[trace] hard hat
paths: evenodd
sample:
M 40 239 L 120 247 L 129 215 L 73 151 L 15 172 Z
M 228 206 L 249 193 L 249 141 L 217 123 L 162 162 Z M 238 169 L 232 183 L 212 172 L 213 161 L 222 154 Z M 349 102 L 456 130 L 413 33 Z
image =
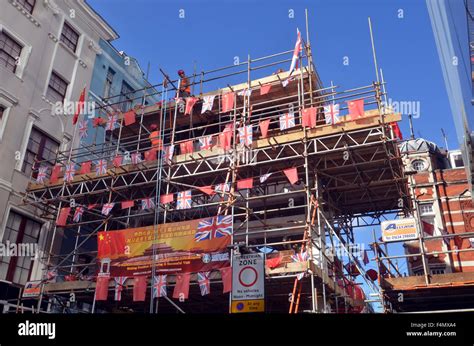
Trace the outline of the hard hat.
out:
M 178 75 L 186 73 L 183 71 L 185 70 L 179 69 L 181 70 L 178 70 L 177 74 L 178 72 Z

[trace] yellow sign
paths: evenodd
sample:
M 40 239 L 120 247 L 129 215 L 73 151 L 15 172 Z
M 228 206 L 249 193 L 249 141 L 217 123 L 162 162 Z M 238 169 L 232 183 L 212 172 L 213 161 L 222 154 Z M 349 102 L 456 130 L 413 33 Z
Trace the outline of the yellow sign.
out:
M 405 219 L 393 220 L 388 221 L 384 221 L 381 223 L 382 233 L 382 237 L 384 242 L 397 241 L 409 240 L 417 238 L 417 231 L 416 220 L 413 218 L 409 218 Z
M 232 301 L 231 308 L 231 313 L 238 313 L 259 312 L 264 312 L 264 300 L 262 299 L 260 300 L 248 300 L 236 301 Z

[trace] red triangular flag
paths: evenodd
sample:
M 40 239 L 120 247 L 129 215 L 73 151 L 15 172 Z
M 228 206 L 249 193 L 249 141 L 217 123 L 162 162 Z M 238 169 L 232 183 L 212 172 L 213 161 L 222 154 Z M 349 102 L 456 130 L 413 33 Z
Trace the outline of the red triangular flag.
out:
M 237 181 L 237 189 L 249 189 L 253 188 L 253 178 L 247 178 L 249 179 L 244 179 Z
M 259 122 L 259 126 L 262 134 L 262 138 L 266 138 L 268 133 L 269 123 L 270 125 L 270 119 L 266 119 L 268 120 L 263 120 Z
M 157 149 L 151 149 L 147 151 L 146 150 L 144 157 L 145 155 L 145 161 L 153 161 L 157 160 Z
M 91 172 L 91 161 L 88 161 L 81 163 L 80 174 L 86 174 Z
M 422 223 L 423 231 L 428 234 L 432 236 L 434 233 L 434 225 L 431 224 L 422 220 Z
M 147 277 L 143 275 L 139 276 L 134 277 L 133 296 L 133 301 L 145 301 L 147 284 Z
M 97 205 L 98 204 L 89 204 L 87 208 L 88 208 L 88 210 L 94 209 Z
M 173 293 L 173 298 L 178 299 L 188 299 L 189 293 L 190 277 L 190 273 L 181 273 L 176 275 L 176 284 Z
M 136 203 L 132 200 L 127 200 L 129 201 L 122 201 L 121 204 L 121 209 L 126 209 L 132 207 L 134 207 L 134 203 Z
M 165 194 L 160 196 L 160 202 L 161 204 L 165 204 L 173 202 L 174 198 L 174 194 Z
M 292 185 L 296 183 L 298 181 L 298 177 L 297 168 L 291 168 L 283 170 L 284 174 L 285 174 L 289 181 Z
M 232 289 L 232 272 L 231 267 L 224 267 L 226 268 L 221 268 L 219 269 L 221 276 L 223 284 L 223 293 L 227 293 L 231 291 Z
M 269 84 L 265 85 L 262 85 L 260 89 L 260 95 L 264 95 L 268 93 L 271 89 L 271 85 Z
M 311 107 L 302 110 L 302 126 L 304 127 L 308 127 L 312 128 L 316 126 L 316 117 L 317 113 L 316 111 L 316 107 Z
M 195 104 L 198 100 L 198 98 L 192 97 L 187 97 L 186 100 L 185 115 L 190 115 Z
M 61 171 L 61 167 L 60 165 L 56 165 L 52 168 L 52 172 L 50 178 L 50 183 L 56 183 L 58 181 L 59 175 Z
M 464 239 L 463 238 L 459 236 L 455 236 L 454 238 L 454 242 L 458 249 L 462 249 L 464 247 L 462 247 Z
M 103 301 L 107 300 L 110 276 L 98 276 L 97 279 L 96 283 L 95 298 L 96 301 Z
M 281 264 L 282 260 L 282 257 L 278 256 L 279 257 L 276 257 L 269 259 L 266 260 L 266 266 L 270 268 L 271 269 L 273 269 L 277 267 Z
M 86 87 L 85 86 L 80 95 L 79 100 L 77 104 L 76 113 L 75 112 L 72 122 L 75 126 L 78 120 L 79 116 L 83 109 L 85 100 Z
M 130 110 L 123 115 L 124 119 L 125 126 L 128 126 L 136 122 L 136 114 L 134 110 Z
M 222 112 L 227 112 L 232 110 L 234 105 L 234 93 L 232 92 L 228 92 L 230 93 L 223 94 L 222 97 Z
M 58 226 L 66 226 L 68 217 L 70 214 L 71 208 L 69 207 L 63 207 L 61 209 L 57 219 L 56 224 Z
M 399 126 L 397 122 L 391 122 L 390 125 L 396 138 L 403 140 L 402 132 L 401 131 Z
M 197 189 L 198 189 L 204 193 L 211 196 L 215 194 L 215 192 L 213 188 L 211 187 L 213 186 L 200 186 L 202 187 L 197 187 Z
M 116 167 L 120 167 L 122 164 L 123 157 L 120 155 L 118 155 L 114 157 L 113 162 L 113 166 Z
M 347 101 L 348 105 L 349 117 L 350 115 L 351 120 L 354 120 L 360 117 L 364 116 L 365 112 L 364 111 L 364 99 L 356 99 L 358 100 Z

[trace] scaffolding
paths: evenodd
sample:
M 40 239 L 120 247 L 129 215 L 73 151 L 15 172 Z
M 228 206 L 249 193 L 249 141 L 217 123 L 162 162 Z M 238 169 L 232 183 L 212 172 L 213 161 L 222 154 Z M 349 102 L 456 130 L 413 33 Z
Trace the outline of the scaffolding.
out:
M 51 219 L 51 246 L 44 259 L 45 267 L 37 310 L 67 311 L 73 307 L 68 299 L 72 292 L 75 297 L 74 306 L 83 301 L 89 312 L 118 310 L 117 302 L 94 302 L 94 281 L 88 279 L 97 273 L 97 232 L 153 225 L 156 238 L 157 225 L 220 215 L 231 215 L 233 220 L 232 246 L 229 250 L 231 259 L 237 252 L 255 252 L 272 248 L 273 252 L 264 251 L 265 260 L 280 257 L 280 263 L 276 268 L 265 267 L 266 312 L 349 312 L 372 311 L 367 299 L 360 291 L 361 284 L 355 282 L 358 274 L 372 294 L 382 297 L 378 286 L 367 278 L 361 259 L 353 250 L 355 228 L 380 223 L 387 215 L 397 213 L 410 214 L 411 204 L 397 144 L 391 125 L 401 120 L 401 116 L 384 107 L 382 101 L 386 96 L 384 80 L 344 91 L 335 84 L 324 88 L 315 68 L 309 42 L 304 42 L 298 68 L 291 73 L 282 71 L 291 60 L 293 50 L 247 60 L 238 64 L 192 74 L 192 94 L 199 99 L 190 115 L 184 115 L 184 102 L 179 96 L 180 80 L 172 80 L 163 70 L 164 82 L 145 90 L 145 95 L 140 97 L 141 105 L 135 108 L 135 123 L 125 127 L 125 116 L 119 109 L 121 102 L 105 102 L 97 108 L 99 114 L 117 118 L 118 127 L 103 131 L 103 140 L 58 153 L 55 165 L 80 164 L 85 161 L 107 160 L 108 166 L 104 174 L 76 174 L 70 182 L 60 177 L 57 182 L 29 183 L 24 202 L 37 206 L 43 217 Z M 178 303 L 168 298 L 153 302 L 150 283 L 145 303 L 134 303 L 126 294 L 120 304 L 136 311 L 161 312 L 228 312 L 229 296 L 221 293 L 222 279 L 217 271 L 210 276 L 213 293 L 202 298 L 193 275 L 189 301 Z M 341 113 L 345 111 L 347 101 L 364 99 L 365 115 L 355 120 L 343 115 L 339 124 L 326 124 L 322 108 L 338 102 Z M 159 150 L 156 159 L 132 163 L 129 159 L 131 153 L 146 154 L 150 149 L 150 124 L 157 124 L 163 148 L 176 148 L 172 158 L 167 150 Z M 114 209 L 107 217 L 100 212 L 101 205 L 153 197 L 155 206 L 152 210 Z M 63 206 L 84 206 L 84 212 L 79 222 L 68 222 L 67 227 L 58 227 L 54 221 Z M 160 196 L 178 192 L 192 189 L 192 207 L 179 210 L 174 203 L 161 203 Z M 302 126 L 302 109 L 317 108 L 317 124 L 311 128 Z M 251 145 L 240 144 L 237 129 L 250 125 L 254 131 Z M 295 126 L 286 130 L 280 130 L 279 119 L 286 112 L 295 114 Z M 231 148 L 224 148 L 215 140 L 226 128 L 233 132 Z M 222 94 L 233 93 L 233 110 L 221 113 Z M 217 95 L 211 112 L 201 113 L 203 96 Z M 299 182 L 290 185 L 282 170 L 296 167 Z M 237 180 L 255 178 L 259 183 L 252 188 L 237 189 Z M 199 187 L 220 185 L 230 186 L 211 196 L 201 191 Z M 210 149 L 198 150 L 199 140 L 212 135 L 214 140 Z M 156 104 L 147 105 L 147 91 L 152 89 L 162 100 Z M 264 137 L 259 129 L 259 122 L 269 120 L 268 136 Z M 191 140 L 194 146 L 190 153 L 179 152 L 181 145 Z M 291 256 L 306 251 L 308 259 L 292 263 Z M 123 165 L 111 165 L 117 154 L 125 158 Z M 57 274 L 57 282 L 49 282 L 47 276 L 53 269 Z M 265 95 L 259 92 L 263 85 L 272 87 Z M 63 276 L 74 276 L 76 281 L 61 281 Z M 211 89 L 216 84 L 225 86 L 216 90 Z M 167 285 L 174 285 L 172 274 Z M 130 279 L 124 287 L 131 287 Z

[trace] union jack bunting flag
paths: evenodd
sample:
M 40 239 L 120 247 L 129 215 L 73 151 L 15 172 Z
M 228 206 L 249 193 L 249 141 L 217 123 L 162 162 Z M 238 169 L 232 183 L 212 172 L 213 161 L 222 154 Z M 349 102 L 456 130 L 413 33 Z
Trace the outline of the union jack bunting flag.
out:
M 295 44 L 294 50 L 291 63 L 289 72 L 289 76 L 291 76 L 291 75 L 296 68 L 298 68 L 298 61 L 300 53 L 302 49 L 302 44 L 301 35 L 299 30 L 297 27 L 297 40 Z
M 141 162 L 142 162 L 141 153 L 137 152 L 136 153 L 132 153 L 131 156 L 131 160 L 132 164 L 137 164 Z
M 79 123 L 79 133 L 80 139 L 82 139 L 88 135 L 88 121 L 86 120 L 81 120 Z
M 106 125 L 106 130 L 111 131 L 112 131 L 116 128 L 117 122 L 117 115 L 114 114 L 114 115 L 109 116 Z
M 217 192 L 223 193 L 221 192 L 229 192 L 230 190 L 230 183 L 223 183 L 216 185 L 214 190 L 217 194 Z
M 38 170 L 37 176 L 36 178 L 36 182 L 39 183 L 44 183 L 44 181 L 46 178 L 48 167 L 46 166 L 40 166 Z
M 80 222 L 81 219 L 84 211 L 84 208 L 81 206 L 77 207 L 76 206 L 74 214 L 73 219 L 74 222 Z
M 210 282 L 209 278 L 210 276 L 210 272 L 198 272 L 197 275 L 199 285 L 202 297 L 203 296 L 210 294 Z
M 172 145 L 168 146 L 165 146 L 164 151 L 164 160 L 167 164 L 171 163 L 173 157 L 174 151 L 174 146 Z
M 96 175 L 99 175 L 106 174 L 107 170 L 107 162 L 105 159 L 101 159 L 96 162 L 95 169 Z
M 290 128 L 295 127 L 295 120 L 294 113 L 292 112 L 290 112 L 280 116 L 279 120 L 280 124 L 280 128 L 281 130 L 285 130 Z
M 233 224 L 231 215 L 221 216 L 223 215 L 205 219 L 199 222 L 197 231 L 195 234 L 195 241 L 198 242 L 212 239 L 217 238 L 221 238 L 226 236 L 230 236 L 232 233 Z
M 121 298 L 122 292 L 124 288 L 125 283 L 128 278 L 129 277 L 121 276 L 120 277 L 116 277 L 114 278 L 115 284 L 115 289 L 114 300 L 117 301 L 121 301 Z
M 324 108 L 325 120 L 326 124 L 335 124 L 340 122 L 339 115 L 339 104 L 330 104 L 332 105 L 324 106 Z
M 240 144 L 242 144 L 246 146 L 251 146 L 252 144 L 253 137 L 252 130 L 252 125 L 248 125 L 239 128 L 238 127 Z
M 240 96 L 247 96 L 247 97 L 251 96 L 252 90 L 253 89 L 250 89 L 246 88 L 242 90 L 237 93 L 239 97 Z
M 75 164 L 73 163 L 69 163 L 71 164 L 67 164 L 66 167 L 64 176 L 64 180 L 68 182 L 72 181 L 74 179 L 75 171 Z
M 191 196 L 191 190 L 187 190 L 187 191 L 178 192 L 177 203 L 177 209 L 187 209 L 191 208 L 192 204 Z
M 212 145 L 212 136 L 207 136 L 199 139 L 200 147 L 201 150 L 207 150 L 211 149 Z
M 102 206 L 102 214 L 106 216 L 108 216 L 110 212 L 113 208 L 114 207 L 114 203 L 107 203 Z
M 155 275 L 153 281 L 153 298 L 162 297 L 166 297 L 167 295 L 167 280 L 166 282 L 167 275 Z
M 203 97 L 203 104 L 202 108 L 201 113 L 205 113 L 207 111 L 211 111 L 213 107 L 214 100 L 216 96 L 217 95 L 209 95 Z
M 299 252 L 296 254 L 291 256 L 292 261 L 295 262 L 306 262 L 309 258 L 308 254 L 305 250 L 305 252 Z
M 145 198 L 141 200 L 141 208 L 142 210 L 153 209 L 155 205 L 154 206 L 154 202 L 152 198 Z

